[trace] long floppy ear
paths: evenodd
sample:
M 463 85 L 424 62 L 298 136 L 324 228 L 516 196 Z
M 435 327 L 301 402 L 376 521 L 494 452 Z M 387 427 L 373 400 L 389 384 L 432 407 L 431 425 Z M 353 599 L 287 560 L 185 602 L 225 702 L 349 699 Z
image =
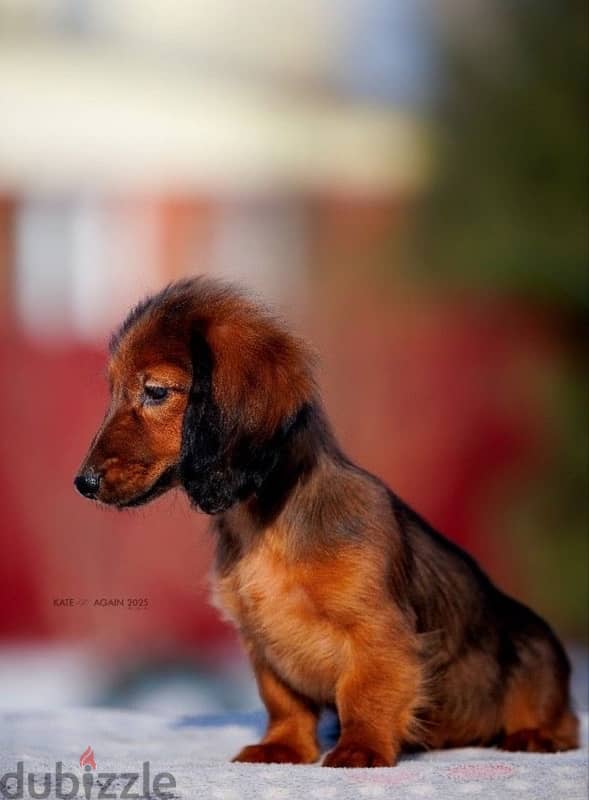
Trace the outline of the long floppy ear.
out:
M 253 311 L 250 305 L 235 308 L 228 318 L 216 319 L 214 314 L 192 334 L 191 350 L 193 370 L 193 379 L 184 420 L 180 470 L 182 484 L 193 502 L 209 515 L 221 512 L 256 492 L 277 463 L 280 452 L 301 408 L 310 400 L 313 393 L 313 383 L 306 348 L 269 317 Z

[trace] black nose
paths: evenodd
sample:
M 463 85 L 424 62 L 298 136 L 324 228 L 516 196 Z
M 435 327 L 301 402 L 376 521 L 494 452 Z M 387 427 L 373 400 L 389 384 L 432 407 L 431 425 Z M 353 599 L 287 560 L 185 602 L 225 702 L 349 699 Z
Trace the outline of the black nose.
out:
M 74 479 L 74 484 L 79 493 L 88 498 L 95 498 L 100 486 L 101 476 L 93 470 L 90 469 L 80 474 Z

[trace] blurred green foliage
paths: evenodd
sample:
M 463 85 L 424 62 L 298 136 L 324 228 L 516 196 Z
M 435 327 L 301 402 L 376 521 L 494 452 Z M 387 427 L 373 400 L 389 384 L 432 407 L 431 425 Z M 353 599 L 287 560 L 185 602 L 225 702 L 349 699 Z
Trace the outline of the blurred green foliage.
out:
M 571 311 L 587 307 L 589 285 L 587 268 L 588 152 L 587 102 L 589 85 L 588 54 L 588 18 L 586 1 L 570 0 L 565 5 L 557 0 L 517 0 L 497 4 L 498 30 L 486 38 L 484 48 L 454 41 L 442 46 L 443 80 L 440 103 L 434 129 L 439 170 L 427 212 L 431 254 L 424 262 L 435 267 L 441 279 L 500 292 L 516 293 L 552 306 L 564 304 Z
M 587 101 L 589 96 L 589 26 L 587 2 L 578 0 L 516 0 L 495 4 L 497 29 L 481 38 L 480 44 L 454 38 L 441 44 L 443 74 L 440 99 L 433 127 L 437 173 L 420 222 L 426 252 L 421 254 L 422 278 L 441 289 L 469 291 L 488 296 L 505 297 L 534 312 L 541 308 L 543 321 L 561 346 L 562 357 L 539 387 L 552 453 L 530 484 L 520 486 L 500 513 L 506 547 L 515 544 L 517 572 L 526 586 L 523 593 L 542 610 L 550 611 L 554 624 L 567 634 L 587 638 L 589 600 L 588 487 L 589 472 L 588 387 L 585 359 L 586 315 L 589 296 L 589 231 L 588 227 L 589 153 Z
M 588 531 L 589 511 L 587 475 L 589 470 L 586 422 L 587 414 L 587 381 L 585 375 L 572 375 L 567 369 L 555 374 L 547 374 L 542 392 L 546 405 L 546 416 L 555 425 L 551 433 L 553 445 L 550 459 L 527 485 L 518 487 L 518 492 L 505 506 L 503 519 L 497 520 L 515 551 L 518 578 L 523 585 L 523 595 L 561 631 L 569 636 L 587 641 L 589 637 L 588 625 L 589 603 L 589 538 Z

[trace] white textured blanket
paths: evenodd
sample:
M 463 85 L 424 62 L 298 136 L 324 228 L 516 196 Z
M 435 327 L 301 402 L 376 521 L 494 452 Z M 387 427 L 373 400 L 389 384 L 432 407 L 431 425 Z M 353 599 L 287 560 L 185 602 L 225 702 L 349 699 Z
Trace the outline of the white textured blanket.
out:
M 46 784 L 52 798 L 60 796 L 56 787 L 56 762 L 63 762 L 60 771 L 72 774 L 61 779 L 61 795 L 66 797 L 98 798 L 102 784 L 103 796 L 120 798 L 135 773 L 139 774 L 127 796 L 152 800 L 158 796 L 188 800 L 312 800 L 350 800 L 358 798 L 441 798 L 452 800 L 463 798 L 512 798 L 516 800 L 587 800 L 588 763 L 587 759 L 588 725 L 587 713 L 583 714 L 583 749 L 552 755 L 506 753 L 495 749 L 472 748 L 423 754 L 403 758 L 397 767 L 388 769 L 325 769 L 318 766 L 238 765 L 228 761 L 243 745 L 256 741 L 264 727 L 264 713 L 173 718 L 159 717 L 125 711 L 86 709 L 44 712 L 0 712 L 0 776 L 11 773 L 0 785 L 0 797 L 15 797 L 21 779 L 25 798 L 35 796 L 27 789 L 28 779 L 39 797 Z M 332 746 L 335 733 L 333 721 L 328 718 L 321 725 L 321 737 L 325 748 Z M 160 776 L 159 787 L 153 781 L 164 771 L 171 776 Z M 85 752 L 85 766 L 80 766 L 80 758 Z M 149 762 L 149 774 L 145 773 L 144 762 Z

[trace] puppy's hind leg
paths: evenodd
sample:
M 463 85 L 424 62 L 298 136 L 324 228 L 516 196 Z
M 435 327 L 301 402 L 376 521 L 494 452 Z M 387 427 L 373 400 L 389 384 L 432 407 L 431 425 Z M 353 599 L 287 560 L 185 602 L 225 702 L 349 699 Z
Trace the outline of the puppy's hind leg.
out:
M 569 706 L 569 668 L 567 659 L 559 644 L 555 648 L 550 641 L 536 642 L 534 647 L 525 655 L 512 677 L 505 698 L 503 712 L 503 729 L 499 744 L 501 748 L 509 751 L 554 752 L 576 749 L 579 745 L 579 722 Z

